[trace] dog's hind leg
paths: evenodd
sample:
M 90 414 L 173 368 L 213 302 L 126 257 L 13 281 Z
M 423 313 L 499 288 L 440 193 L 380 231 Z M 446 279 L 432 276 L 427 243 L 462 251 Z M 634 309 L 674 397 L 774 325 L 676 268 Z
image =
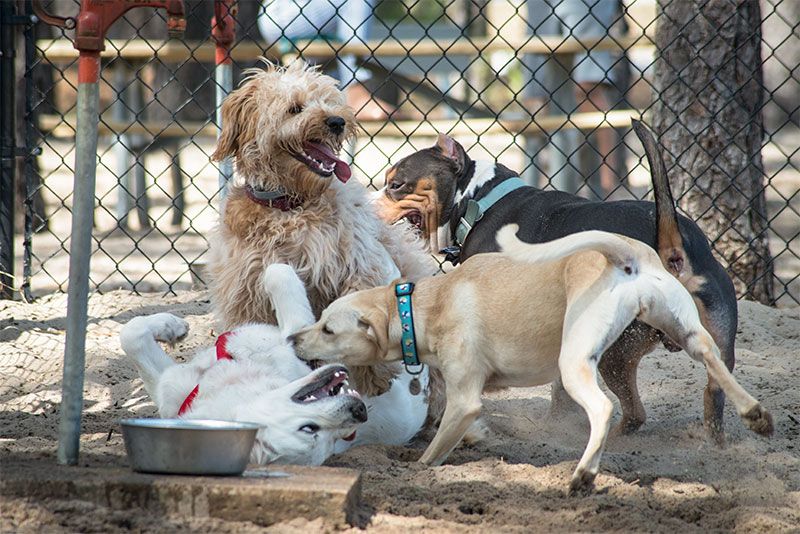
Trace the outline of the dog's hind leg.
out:
M 721 358 L 719 349 L 711 336 L 701 323 L 696 306 L 688 292 L 678 281 L 671 277 L 658 277 L 651 286 L 652 295 L 643 307 L 642 313 L 639 318 L 666 333 L 672 340 L 681 345 L 692 358 L 704 364 L 710 377 L 733 403 L 748 428 L 761 435 L 770 436 L 774 430 L 772 417 L 735 379 Z
M 276 314 L 278 326 L 283 336 L 287 337 L 301 329 L 314 323 L 315 317 L 312 311 L 305 287 L 293 268 L 286 264 L 276 263 L 268 266 L 264 271 L 262 278 L 263 288 L 269 297 Z
M 737 326 L 736 307 L 735 300 L 727 305 L 708 306 L 697 295 L 693 295 L 700 315 L 701 322 L 714 340 L 720 351 L 720 355 L 728 370 L 732 372 L 735 364 L 735 338 Z M 713 377 L 709 374 L 707 386 L 704 391 L 704 423 L 709 435 L 716 444 L 722 447 L 725 443 L 724 422 L 724 415 L 725 393 Z M 733 317 L 728 316 L 732 311 Z
M 157 341 L 172 343 L 182 338 L 188 333 L 188 323 L 182 319 L 168 313 L 159 313 L 148 316 L 135 317 L 122 327 L 120 334 L 120 340 L 121 346 L 126 355 L 134 360 L 147 392 L 158 404 L 156 397 L 156 386 L 159 378 L 166 369 L 176 364 L 165 352 Z
M 600 388 L 597 379 L 599 361 L 602 355 L 632 321 L 638 310 L 638 303 L 627 297 L 631 294 L 618 286 L 599 293 L 591 288 L 581 294 L 575 294 L 571 297 L 566 310 L 559 362 L 560 375 L 565 389 L 587 414 L 590 424 L 590 435 L 587 445 L 570 482 L 570 493 L 590 488 L 599 469 L 599 463 L 608 433 L 613 408 L 613 404 Z

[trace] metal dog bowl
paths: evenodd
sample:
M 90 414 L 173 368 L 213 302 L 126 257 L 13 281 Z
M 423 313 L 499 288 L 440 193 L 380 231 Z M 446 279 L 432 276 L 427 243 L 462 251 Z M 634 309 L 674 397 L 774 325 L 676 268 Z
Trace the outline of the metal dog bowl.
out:
M 257 424 L 211 420 L 158 419 L 124 419 L 120 421 L 127 453 L 132 469 L 139 472 L 197 475 L 240 475 L 246 468 L 259 426 Z

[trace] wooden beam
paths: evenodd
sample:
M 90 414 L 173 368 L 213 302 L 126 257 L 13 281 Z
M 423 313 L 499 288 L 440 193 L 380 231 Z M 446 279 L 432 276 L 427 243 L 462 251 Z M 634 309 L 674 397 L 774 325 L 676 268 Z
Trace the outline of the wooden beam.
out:
M 608 112 L 576 113 L 569 116 L 563 115 L 538 117 L 534 120 L 480 118 L 388 121 L 361 121 L 359 133 L 373 137 L 401 137 L 420 136 L 435 137 L 440 131 L 456 136 L 466 136 L 506 134 L 515 135 L 542 135 L 565 129 L 590 130 L 607 127 L 622 128 L 630 126 L 630 118 L 642 118 L 641 110 L 615 110 Z M 99 135 L 113 135 L 117 133 L 134 134 L 149 136 L 158 135 L 164 137 L 193 137 L 197 136 L 216 137 L 218 128 L 212 123 L 193 121 L 166 124 L 155 121 L 146 121 L 130 123 L 103 119 L 99 125 Z M 54 115 L 41 115 L 39 128 L 57 137 L 68 138 L 75 136 L 74 117 L 62 117 Z
M 261 56 L 275 60 L 290 54 L 296 55 L 299 49 L 304 56 L 320 58 L 338 55 L 351 55 L 359 57 L 404 56 L 408 55 L 421 56 L 462 55 L 472 56 L 502 51 L 514 51 L 517 55 L 531 53 L 551 55 L 576 53 L 588 50 L 626 50 L 631 48 L 654 47 L 654 40 L 650 34 L 643 33 L 616 37 L 586 38 L 579 40 L 572 37 L 548 36 L 532 36 L 527 38 L 496 36 L 475 38 L 461 37 L 454 41 L 425 39 L 387 40 L 376 40 L 365 42 L 350 42 L 342 44 L 317 40 L 297 41 L 289 51 L 276 45 L 269 47 L 265 43 L 243 42 L 235 44 L 230 56 L 236 61 L 251 61 Z M 106 40 L 106 48 L 100 55 L 104 58 L 121 58 L 132 61 L 146 61 L 156 57 L 164 63 L 177 63 L 191 59 L 206 63 L 214 63 L 215 46 L 209 42 L 187 42 L 175 40 L 133 40 Z M 37 40 L 38 52 L 51 62 L 69 62 L 77 60 L 78 51 L 74 49 L 69 39 Z

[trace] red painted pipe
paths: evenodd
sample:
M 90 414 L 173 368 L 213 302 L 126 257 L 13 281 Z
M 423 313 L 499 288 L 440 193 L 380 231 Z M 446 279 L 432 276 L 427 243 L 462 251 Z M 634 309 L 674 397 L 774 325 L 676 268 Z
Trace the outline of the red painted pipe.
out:
M 211 21 L 211 34 L 216 44 L 215 53 L 215 57 L 216 65 L 230 64 L 231 60 L 229 52 L 232 45 L 235 39 L 235 18 L 237 11 L 236 0 L 215 0 L 214 5 L 214 10 L 215 14 Z
M 105 36 L 111 25 L 129 10 L 138 7 L 150 7 L 166 9 L 168 17 L 167 24 L 170 35 L 180 34 L 184 31 L 186 26 L 184 5 L 183 0 L 81 0 L 80 9 L 77 17 L 60 17 L 49 14 L 44 8 L 41 0 L 32 0 L 33 10 L 40 19 L 46 23 L 68 29 L 75 28 L 75 34 L 74 47 L 82 52 L 89 51 L 99 52 L 105 49 Z
M 78 84 L 89 83 L 96 83 L 99 81 L 100 67 L 100 55 L 98 51 L 82 51 L 79 56 L 78 65 Z

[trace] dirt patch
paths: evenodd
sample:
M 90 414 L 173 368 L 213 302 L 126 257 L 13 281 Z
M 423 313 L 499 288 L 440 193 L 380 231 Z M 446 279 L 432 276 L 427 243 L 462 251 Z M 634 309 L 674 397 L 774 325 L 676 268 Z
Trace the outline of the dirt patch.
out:
M 508 390 L 485 396 L 484 415 L 492 430 L 490 437 L 478 445 L 459 447 L 444 466 L 429 469 L 415 462 L 425 444 L 408 447 L 363 447 L 329 459 L 328 465 L 357 468 L 363 473 L 363 516 L 370 530 L 385 532 L 428 531 L 601 531 L 793 531 L 800 521 L 800 308 L 773 309 L 749 302 L 740 303 L 736 378 L 775 415 L 776 435 L 768 441 L 747 432 L 730 406 L 726 412 L 728 446 L 721 450 L 707 443 L 702 426 L 702 391 L 706 378 L 702 367 L 683 353 L 654 352 L 643 360 L 638 379 L 649 421 L 635 435 L 609 438 L 595 492 L 584 497 L 567 497 L 564 491 L 589 434 L 584 416 L 548 420 L 548 387 Z M 180 359 L 214 338 L 213 324 L 205 293 L 188 292 L 169 297 L 117 291 L 91 297 L 81 463 L 87 465 L 124 464 L 124 449 L 115 423 L 121 417 L 155 415 L 133 365 L 125 360 L 118 343 L 119 326 L 133 316 L 169 310 L 188 319 L 192 329 L 189 336 L 170 352 Z M 66 297 L 56 294 L 31 305 L 0 301 L 0 457 L 55 457 L 66 304 Z M 76 501 L 3 498 L 0 502 L 0 531 L 254 531 L 255 525 L 178 517 L 151 517 L 138 511 L 120 512 Z M 326 530 L 324 522 L 296 520 L 271 527 L 280 532 L 304 532 Z

